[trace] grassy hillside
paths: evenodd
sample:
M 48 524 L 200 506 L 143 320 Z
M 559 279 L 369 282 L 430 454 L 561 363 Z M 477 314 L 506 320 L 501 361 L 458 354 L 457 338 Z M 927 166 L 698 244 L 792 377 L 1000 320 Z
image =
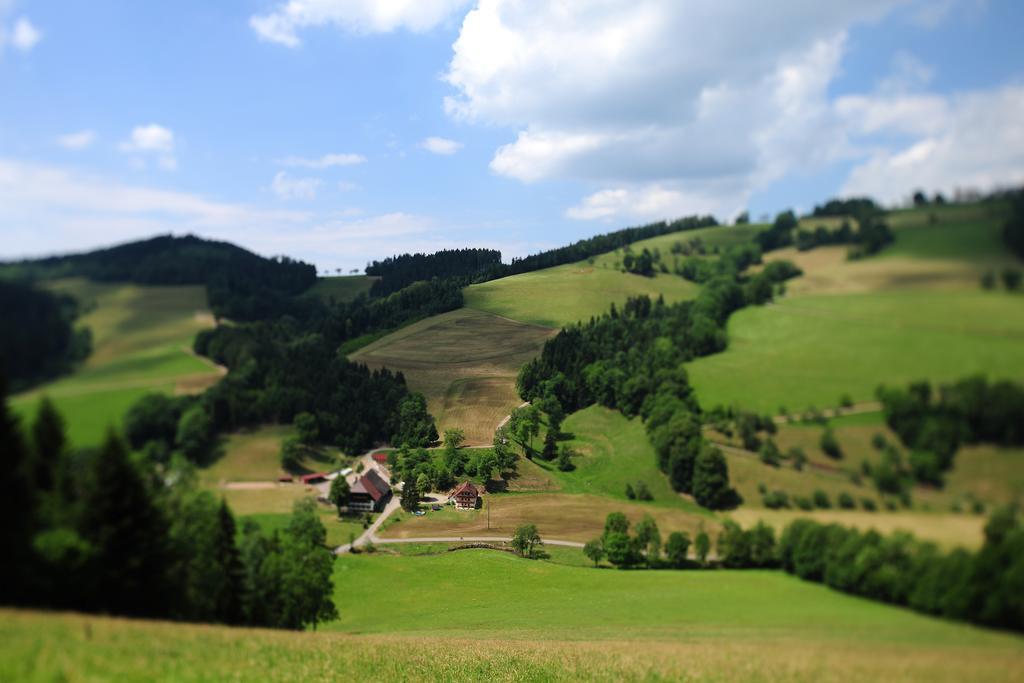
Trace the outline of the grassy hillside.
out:
M 151 391 L 190 393 L 204 390 L 220 377 L 219 370 L 191 353 L 192 340 L 197 332 L 214 324 L 207 307 L 205 288 L 201 286 L 147 286 L 95 283 L 80 279 L 54 281 L 51 286 L 78 299 L 87 312 L 78 322 L 92 329 L 94 350 L 83 366 L 71 375 L 12 398 L 15 411 L 31 415 L 40 396 L 45 394 L 51 397 L 68 422 L 69 436 L 74 445 L 85 446 L 98 443 L 109 425 L 118 425 L 126 409 L 140 396 Z
M 919 379 L 950 380 L 974 373 L 1021 379 L 1024 372 L 1024 296 L 978 290 L 949 291 L 940 296 L 930 291 L 911 290 L 837 296 L 821 295 L 785 298 L 772 305 L 744 309 L 733 315 L 728 325 L 729 347 L 724 353 L 702 358 L 688 365 L 691 379 L 703 406 L 736 404 L 762 412 L 775 413 L 781 406 L 793 411 L 836 405 L 844 392 L 857 401 L 871 400 L 879 383 L 900 384 Z
M 333 300 L 339 302 L 351 301 L 361 294 L 368 293 L 373 284 L 378 278 L 364 275 L 351 275 L 353 276 L 320 277 L 312 287 L 305 292 L 303 296 L 314 296 L 327 301 Z
M 528 273 L 520 274 L 470 286 L 464 292 L 466 306 L 516 320 L 551 327 L 563 327 L 607 312 L 612 303 L 621 306 L 628 298 L 641 295 L 655 297 L 662 295 L 670 302 L 690 298 L 697 293 L 697 286 L 677 276 L 669 274 L 659 274 L 652 278 L 621 272 L 603 255 L 602 262 L 570 264 Z
M 517 322 L 471 309 L 460 309 L 415 323 L 366 346 L 350 356 L 352 361 L 403 372 L 410 388 L 425 394 L 430 412 L 437 419 L 439 430 L 454 427 L 465 429 L 468 444 L 490 444 L 498 423 L 521 403 L 515 389 L 515 379 L 521 365 L 538 353 L 544 341 L 554 332 L 547 328 Z
M 595 494 L 626 501 L 625 489 L 627 484 L 634 485 L 639 481 L 646 483 L 655 499 L 647 504 L 672 506 L 696 512 L 701 509 L 688 498 L 684 498 L 672 490 L 665 475 L 658 469 L 655 454 L 647 438 L 642 421 L 638 417 L 630 421 L 619 412 L 595 405 L 568 416 L 562 430 L 575 438 L 565 443 L 580 454 L 572 460 L 576 469 L 569 472 L 560 472 L 554 464 L 538 460 L 537 465 L 558 481 L 563 492 Z

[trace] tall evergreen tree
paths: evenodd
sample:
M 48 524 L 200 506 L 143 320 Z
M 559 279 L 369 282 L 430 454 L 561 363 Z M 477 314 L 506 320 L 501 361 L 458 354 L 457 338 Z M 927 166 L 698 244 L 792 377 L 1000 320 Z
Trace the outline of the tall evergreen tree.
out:
M 168 523 L 162 511 L 155 502 L 146 480 L 132 462 L 121 439 L 111 429 L 92 463 L 90 481 L 84 493 L 79 528 L 80 535 L 95 547 L 96 593 L 92 599 L 95 604 L 113 613 L 134 616 L 167 616 L 172 598 L 166 570 L 170 556 L 167 538 Z
M 26 597 L 24 591 L 28 574 L 28 564 L 31 560 L 31 538 L 34 522 L 34 496 L 26 446 L 17 419 L 10 411 L 6 398 L 6 378 L 0 369 L 0 393 L 3 403 L 0 407 L 0 518 L 3 522 L 0 526 L 0 546 L 3 550 L 4 557 L 0 564 L 0 602 L 7 604 L 23 601 Z
M 44 396 L 40 403 L 31 430 L 34 461 L 33 471 L 36 487 L 42 491 L 53 491 L 56 475 L 60 460 L 67 446 L 64 419 L 56 410 L 51 400 Z
M 244 587 L 244 569 L 236 539 L 236 526 L 234 518 L 225 500 L 222 499 L 218 512 L 218 533 L 216 537 L 216 555 L 225 578 L 224 589 L 218 598 L 216 611 L 217 621 L 229 624 L 237 624 L 243 621 Z

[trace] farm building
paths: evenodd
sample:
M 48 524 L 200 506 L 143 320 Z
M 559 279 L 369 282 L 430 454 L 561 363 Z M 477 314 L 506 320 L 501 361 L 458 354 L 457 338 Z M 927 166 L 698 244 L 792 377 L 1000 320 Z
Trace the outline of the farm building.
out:
M 471 482 L 465 481 L 458 486 L 449 497 L 455 501 L 455 507 L 458 509 L 476 509 L 479 498 L 479 491 Z
M 373 461 L 379 465 L 387 465 L 388 461 L 388 453 L 384 451 L 379 451 L 372 454 Z
M 389 485 L 376 470 L 370 469 L 351 486 L 348 505 L 350 511 L 370 512 L 382 510 L 386 504 L 392 493 Z

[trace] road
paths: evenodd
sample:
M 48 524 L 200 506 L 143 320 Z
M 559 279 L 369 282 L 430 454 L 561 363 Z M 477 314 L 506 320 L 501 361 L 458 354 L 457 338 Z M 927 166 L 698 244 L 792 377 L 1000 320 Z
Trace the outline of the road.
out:
M 430 543 L 489 542 L 494 543 L 511 542 L 512 537 L 489 537 L 465 536 L 463 537 L 433 537 L 372 539 L 374 544 L 419 543 Z M 559 546 L 577 548 L 584 548 L 584 543 L 566 540 L 550 539 L 542 539 L 543 545 Z

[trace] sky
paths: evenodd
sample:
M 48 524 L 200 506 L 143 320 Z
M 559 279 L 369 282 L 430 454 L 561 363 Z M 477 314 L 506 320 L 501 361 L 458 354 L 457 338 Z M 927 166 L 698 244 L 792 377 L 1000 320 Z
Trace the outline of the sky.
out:
M 803 212 L 833 196 L 869 195 L 890 206 L 904 203 L 916 189 L 947 194 L 1024 184 L 1024 4 L 1015 0 L 774 0 L 770 3 L 733 0 L 178 0 L 172 2 L 0 0 L 0 259 L 78 251 L 171 232 L 228 240 L 264 255 L 287 255 L 314 263 L 323 271 L 349 271 L 391 254 L 470 246 L 499 248 L 506 260 L 610 230 L 698 213 L 729 221 L 745 209 L 756 219 L 790 207 Z

